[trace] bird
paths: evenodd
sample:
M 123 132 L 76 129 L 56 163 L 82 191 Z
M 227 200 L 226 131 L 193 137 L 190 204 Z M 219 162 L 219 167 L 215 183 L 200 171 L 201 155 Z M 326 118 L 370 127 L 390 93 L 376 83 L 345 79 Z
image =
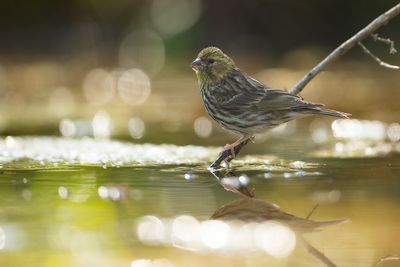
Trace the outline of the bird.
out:
M 238 140 L 231 144 L 224 146 L 224 150 L 230 151 L 231 155 L 235 158 L 235 152 L 234 148 L 246 140 L 254 141 L 254 136 L 267 131 L 289 121 L 311 115 L 326 115 L 341 118 L 348 118 L 350 114 L 330 109 L 325 108 L 323 104 L 307 102 L 299 96 L 291 93 L 285 90 L 275 89 L 268 86 L 253 78 L 240 70 L 235 64 L 233 60 L 220 49 L 212 46 L 202 49 L 195 60 L 191 63 L 191 67 L 196 74 L 198 81 L 201 97 L 206 110 L 210 117 L 215 121 L 223 128 L 240 136 Z

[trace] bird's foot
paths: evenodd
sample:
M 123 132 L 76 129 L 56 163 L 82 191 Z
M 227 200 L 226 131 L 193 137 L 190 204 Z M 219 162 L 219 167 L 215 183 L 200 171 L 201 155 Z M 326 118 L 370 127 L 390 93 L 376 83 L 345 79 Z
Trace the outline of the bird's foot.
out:
M 224 149 L 222 153 L 225 151 L 230 151 L 230 153 L 233 159 L 234 158 L 236 157 L 235 149 L 236 145 L 235 143 L 233 144 L 226 144 L 223 149 Z

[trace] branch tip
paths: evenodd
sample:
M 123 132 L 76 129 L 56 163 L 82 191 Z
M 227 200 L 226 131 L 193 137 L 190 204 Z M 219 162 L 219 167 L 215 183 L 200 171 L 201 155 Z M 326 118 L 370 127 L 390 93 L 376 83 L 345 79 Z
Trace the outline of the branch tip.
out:
M 289 92 L 293 94 L 297 94 L 301 92 L 306 85 L 320 72 L 323 70 L 330 64 L 338 59 L 346 53 L 358 43 L 374 33 L 376 30 L 385 25 L 392 19 L 400 14 L 400 3 L 399 3 L 375 19 L 369 24 L 349 39 L 343 43 L 337 48 L 333 51 L 324 59 L 304 76 Z M 374 38 L 378 41 L 389 43 L 391 47 L 390 52 L 395 54 L 394 41 L 393 44 L 389 42 L 389 39 L 382 38 L 376 35 Z
M 400 67 L 399 66 L 390 64 L 383 61 L 372 53 L 367 47 L 363 45 L 361 41 L 359 41 L 358 44 L 363 50 L 363 51 L 376 61 L 380 66 L 391 69 L 398 70 L 400 69 Z

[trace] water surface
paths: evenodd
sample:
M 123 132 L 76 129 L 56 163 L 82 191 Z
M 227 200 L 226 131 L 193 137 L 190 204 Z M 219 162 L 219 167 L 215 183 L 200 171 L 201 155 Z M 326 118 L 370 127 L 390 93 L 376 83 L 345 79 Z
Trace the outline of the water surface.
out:
M 295 246 L 282 255 L 276 255 L 263 245 L 254 241 L 254 232 L 251 237 L 239 240 L 243 246 L 234 248 L 231 243 L 238 231 L 231 224 L 215 225 L 210 218 L 219 208 L 245 196 L 224 189 L 219 180 L 206 169 L 207 165 L 218 153 L 218 148 L 162 146 L 143 146 L 115 142 L 87 140 L 80 141 L 51 138 L 27 138 L 2 139 L 2 169 L 0 175 L 0 266 L 242 266 L 321 266 L 320 262 L 306 250 L 299 238 L 294 238 Z M 309 218 L 318 221 L 349 219 L 347 223 L 330 226 L 301 236 L 338 266 L 371 266 L 384 256 L 398 254 L 400 250 L 400 212 L 398 205 L 400 198 L 400 156 L 395 153 L 370 157 L 322 157 L 315 153 L 307 153 L 296 159 L 283 155 L 243 156 L 233 163 L 233 173 L 227 173 L 223 185 L 246 185 L 256 198 L 279 205 L 283 211 L 304 219 L 318 202 L 318 207 Z M 275 241 L 284 247 L 290 246 L 278 235 Z M 398 262 L 385 262 L 380 266 L 397 266 Z M 164 157 L 169 151 L 177 164 Z M 187 225 L 197 226 L 187 230 Z M 225 178 L 222 170 L 219 178 Z

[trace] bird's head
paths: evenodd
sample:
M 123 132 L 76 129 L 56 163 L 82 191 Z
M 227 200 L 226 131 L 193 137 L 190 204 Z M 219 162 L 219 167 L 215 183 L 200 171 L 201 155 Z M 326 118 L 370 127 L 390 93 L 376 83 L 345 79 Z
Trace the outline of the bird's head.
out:
M 200 51 L 197 58 L 191 63 L 191 67 L 196 73 L 200 81 L 207 79 L 213 81 L 217 81 L 226 77 L 227 74 L 235 68 L 235 65 L 232 59 L 221 51 L 219 48 L 213 47 L 207 47 Z

